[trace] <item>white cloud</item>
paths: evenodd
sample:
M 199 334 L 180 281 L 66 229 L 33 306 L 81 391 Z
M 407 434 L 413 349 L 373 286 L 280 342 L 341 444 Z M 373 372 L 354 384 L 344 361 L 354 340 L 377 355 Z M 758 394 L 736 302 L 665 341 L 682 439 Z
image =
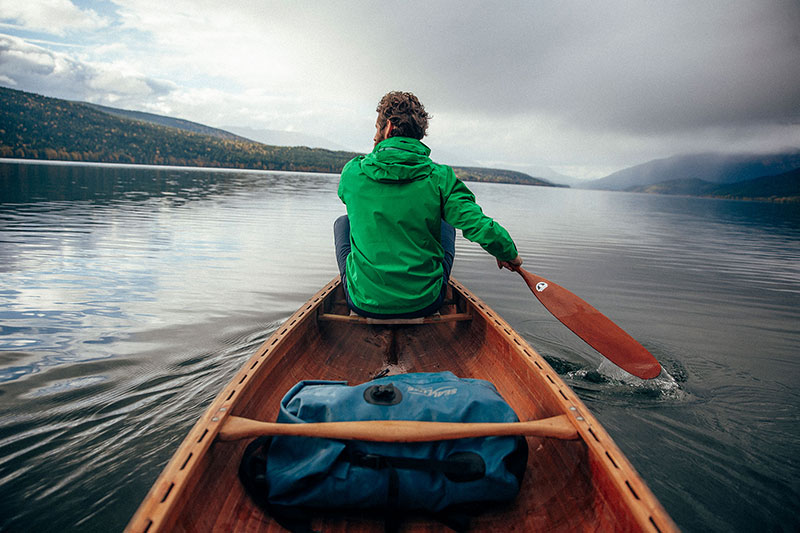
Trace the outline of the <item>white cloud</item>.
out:
M 109 21 L 91 9 L 82 9 L 78 7 L 69 0 L 0 0 L 0 11 L 3 20 L 10 20 L 29 30 L 35 30 L 57 35 L 64 35 L 68 32 L 78 30 L 91 30 L 100 28 L 108 25 Z
M 95 103 L 136 105 L 148 99 L 165 97 L 176 87 L 174 83 L 149 78 L 138 72 L 123 68 L 119 65 L 85 62 L 65 53 L 52 51 L 12 36 L 0 34 L 0 76 L 10 85 L 50 96 L 68 99 L 85 100 Z

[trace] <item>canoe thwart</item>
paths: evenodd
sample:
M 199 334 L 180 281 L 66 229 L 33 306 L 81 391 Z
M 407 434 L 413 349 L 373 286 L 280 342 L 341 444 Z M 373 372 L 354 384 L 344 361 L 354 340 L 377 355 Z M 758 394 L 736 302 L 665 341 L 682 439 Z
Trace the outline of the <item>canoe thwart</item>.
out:
M 390 325 L 419 324 L 425 324 L 464 321 L 472 320 L 472 315 L 469 313 L 458 313 L 439 315 L 435 315 L 417 318 L 409 318 L 379 319 L 369 318 L 356 315 L 344 315 L 328 313 L 322 313 L 318 315 L 318 320 L 323 321 L 328 321 L 345 322 L 359 324 Z
M 519 435 L 571 440 L 578 439 L 578 433 L 566 414 L 548 418 L 530 421 L 506 423 L 460 423 L 394 420 L 310 423 L 300 424 L 264 422 L 236 416 L 229 416 L 221 428 L 217 438 L 222 441 L 231 441 L 262 436 L 297 436 L 380 442 L 419 442 L 493 436 L 514 436 Z

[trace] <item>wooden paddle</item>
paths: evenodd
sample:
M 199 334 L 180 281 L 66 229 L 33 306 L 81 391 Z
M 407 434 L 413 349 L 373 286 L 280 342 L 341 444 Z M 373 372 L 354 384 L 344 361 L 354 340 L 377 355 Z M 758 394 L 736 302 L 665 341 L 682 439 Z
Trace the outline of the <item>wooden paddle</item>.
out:
M 555 438 L 565 440 L 573 440 L 578 438 L 578 432 L 565 414 L 553 417 L 533 421 L 510 423 L 460 423 L 410 421 L 400 420 L 304 423 L 300 424 L 263 422 L 235 416 L 229 416 L 219 431 L 218 439 L 222 441 L 232 441 L 260 436 L 273 436 L 278 435 L 311 437 L 379 442 L 421 442 L 478 437 L 520 435 Z
M 642 379 L 653 379 L 661 373 L 661 365 L 650 352 L 613 322 L 579 297 L 562 287 L 546 279 L 528 272 L 520 267 L 515 267 L 538 300 L 562 323 L 606 358 L 624 370 Z

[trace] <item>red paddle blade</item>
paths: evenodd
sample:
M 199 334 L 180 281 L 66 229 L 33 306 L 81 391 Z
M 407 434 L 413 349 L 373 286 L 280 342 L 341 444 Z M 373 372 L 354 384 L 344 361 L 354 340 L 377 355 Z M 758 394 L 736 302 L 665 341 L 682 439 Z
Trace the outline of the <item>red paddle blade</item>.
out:
M 642 379 L 653 379 L 661 373 L 661 366 L 650 352 L 613 322 L 579 297 L 562 287 L 546 279 L 528 272 L 520 267 L 519 272 L 533 293 L 546 309 L 578 336 L 609 360 L 624 370 Z

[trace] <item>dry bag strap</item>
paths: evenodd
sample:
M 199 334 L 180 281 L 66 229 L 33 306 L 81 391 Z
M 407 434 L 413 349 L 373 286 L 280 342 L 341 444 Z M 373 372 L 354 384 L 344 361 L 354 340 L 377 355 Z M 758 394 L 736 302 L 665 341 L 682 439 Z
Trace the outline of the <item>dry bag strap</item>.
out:
M 484 477 L 486 468 L 483 459 L 479 454 L 472 452 L 455 452 L 443 460 L 428 458 L 420 458 L 389 456 L 364 452 L 348 447 L 344 457 L 351 464 L 378 470 L 385 468 L 408 469 L 420 471 L 443 473 L 451 481 L 460 482 L 473 481 Z

